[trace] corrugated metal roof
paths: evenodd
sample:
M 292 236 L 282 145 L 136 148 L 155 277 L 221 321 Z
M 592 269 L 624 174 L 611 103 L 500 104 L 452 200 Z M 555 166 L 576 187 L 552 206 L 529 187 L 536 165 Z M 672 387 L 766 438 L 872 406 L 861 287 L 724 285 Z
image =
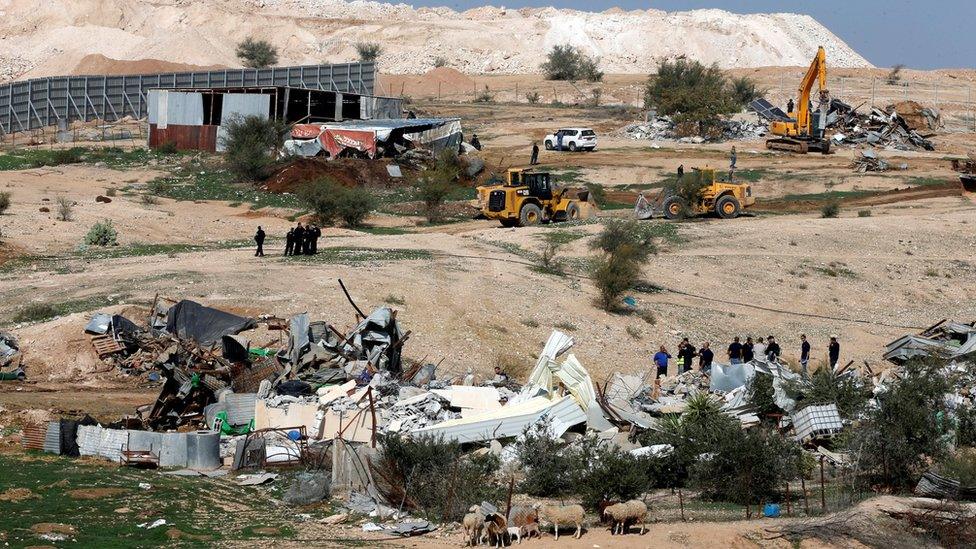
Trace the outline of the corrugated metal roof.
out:
M 552 429 L 554 436 L 560 436 L 571 426 L 586 422 L 587 415 L 572 396 L 564 396 L 553 400 L 543 397 L 536 397 L 521 403 L 508 405 L 488 413 L 475 415 L 465 418 L 447 421 L 425 428 L 414 430 L 412 434 L 428 434 L 463 443 L 482 441 L 519 435 L 528 427 L 536 423 L 544 416 L 552 419 Z
M 223 398 L 227 408 L 227 416 L 228 422 L 232 425 L 247 425 L 254 419 L 257 396 L 256 393 L 229 393 Z
M 48 423 L 47 430 L 43 446 L 43 450 L 49 453 L 60 454 L 60 436 L 61 432 L 60 425 L 60 421 L 52 421 Z

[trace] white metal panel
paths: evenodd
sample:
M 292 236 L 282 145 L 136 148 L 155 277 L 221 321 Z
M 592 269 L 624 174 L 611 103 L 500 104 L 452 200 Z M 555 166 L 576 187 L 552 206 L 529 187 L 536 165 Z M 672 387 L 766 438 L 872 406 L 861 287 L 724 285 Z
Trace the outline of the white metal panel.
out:
M 229 93 L 222 94 L 221 125 L 225 124 L 234 117 L 257 116 L 263 118 L 268 118 L 270 107 L 270 100 L 271 96 L 268 94 L 240 94 Z
M 543 397 L 537 397 L 519 404 L 509 404 L 497 410 L 460 419 L 446 421 L 432 426 L 412 431 L 414 435 L 427 434 L 463 443 L 489 440 L 520 435 L 527 427 L 536 423 L 544 417 L 551 419 L 554 436 L 559 437 L 570 427 L 587 421 L 587 415 L 572 397 L 565 396 L 554 400 Z

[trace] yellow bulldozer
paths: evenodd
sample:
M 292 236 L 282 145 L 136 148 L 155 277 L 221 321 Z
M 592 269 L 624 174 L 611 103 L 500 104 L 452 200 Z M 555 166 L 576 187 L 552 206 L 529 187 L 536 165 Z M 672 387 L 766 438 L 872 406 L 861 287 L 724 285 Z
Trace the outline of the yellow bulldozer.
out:
M 821 45 L 799 86 L 797 100 L 794 110 L 785 114 L 775 109 L 768 109 L 771 120 L 768 132 L 775 137 L 766 141 L 767 148 L 773 150 L 782 150 L 804 154 L 810 151 L 818 151 L 824 154 L 830 154 L 830 140 L 825 137 L 827 112 L 830 102 L 830 96 L 826 84 L 826 55 L 824 49 Z M 814 83 L 818 83 L 818 109 L 812 109 L 811 93 Z M 763 104 L 759 103 L 759 108 L 763 109 Z
M 714 213 L 720 218 L 729 219 L 738 217 L 744 209 L 755 204 L 755 199 L 752 195 L 751 184 L 717 180 L 715 168 L 705 168 L 693 168 L 693 172 L 684 175 L 677 188 L 665 189 L 655 199 L 656 205 L 646 201 L 641 194 L 635 207 L 635 214 L 640 219 L 647 219 L 653 217 L 653 210 L 658 209 L 665 218 L 674 219 Z
M 552 174 L 542 171 L 535 171 L 529 168 L 512 168 L 507 170 L 504 182 L 477 187 L 478 206 L 482 215 L 489 219 L 497 219 L 504 227 L 528 226 L 551 221 L 566 221 L 579 219 L 587 198 L 586 191 L 572 192 L 568 189 L 556 186 Z

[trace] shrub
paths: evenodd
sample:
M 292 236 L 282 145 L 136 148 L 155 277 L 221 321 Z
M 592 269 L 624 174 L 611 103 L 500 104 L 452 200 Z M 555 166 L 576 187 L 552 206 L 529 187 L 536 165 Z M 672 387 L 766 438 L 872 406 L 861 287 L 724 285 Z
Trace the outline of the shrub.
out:
M 7 191 L 2 191 L 4 192 L 0 192 L 0 216 L 10 207 L 11 201 L 11 193 Z
M 230 170 L 239 178 L 246 181 L 256 181 L 264 179 L 269 176 L 283 142 L 285 126 L 280 122 L 254 115 L 244 116 L 236 116 L 225 123 L 226 133 L 222 143 L 226 150 L 225 159 Z
M 530 92 L 526 94 L 527 101 L 531 104 L 536 104 L 540 102 L 541 97 L 538 92 Z
M 598 88 L 594 88 L 591 92 L 591 96 L 588 102 L 588 106 L 593 107 L 597 107 L 600 105 L 600 101 L 602 96 L 602 89 Z
M 377 60 L 384 49 L 377 43 L 371 42 L 360 42 L 355 45 L 360 62 L 368 62 Z
M 601 184 L 597 183 L 590 183 L 586 185 L 588 192 L 592 196 L 593 202 L 599 206 L 605 205 L 607 201 L 607 195 L 605 187 Z
M 656 75 L 648 79 L 645 95 L 645 108 L 656 108 L 658 113 L 674 117 L 675 122 L 679 124 L 689 123 L 697 126 L 699 134 L 704 134 L 722 118 L 739 110 L 741 105 L 728 84 L 724 75 L 717 65 L 706 66 L 697 61 L 689 61 L 683 58 L 672 61 L 663 60 L 659 63 Z
M 254 68 L 263 68 L 276 65 L 278 61 L 277 51 L 275 47 L 265 40 L 256 40 L 252 37 L 248 37 L 239 43 L 236 49 L 236 56 L 241 60 L 245 67 Z
M 105 194 L 106 196 L 111 197 L 115 197 L 117 194 L 117 190 L 115 187 L 111 187 L 107 189 L 106 188 Z
M 867 209 L 862 209 L 864 210 L 859 210 L 857 213 L 858 217 L 864 218 L 866 217 L 870 217 L 873 215 L 872 214 L 871 210 Z
M 350 227 L 360 227 L 374 206 L 374 198 L 363 189 L 351 189 L 338 184 L 330 179 L 323 178 L 304 186 L 299 192 L 299 197 L 312 211 L 320 223 L 327 225 L 335 225 L 339 219 Z
M 547 60 L 540 66 L 547 80 L 567 80 L 571 81 L 582 80 L 593 82 L 601 81 L 604 75 L 598 68 L 598 60 L 585 55 L 580 49 L 571 45 L 555 45 L 547 56 Z
M 155 195 L 147 193 L 140 194 L 140 200 L 142 204 L 147 205 L 155 205 L 159 203 L 158 199 Z
M 624 501 L 639 497 L 651 484 L 648 474 L 651 468 L 647 460 L 633 456 L 613 444 L 604 444 L 596 447 L 588 464 L 583 464 L 577 483 L 577 491 L 583 506 L 591 510 L 598 510 L 599 504 L 604 498 Z
M 429 223 L 433 223 L 441 220 L 443 212 L 443 205 L 449 196 L 462 172 L 460 160 L 454 151 L 445 149 L 439 156 L 433 168 L 420 174 L 417 178 L 416 183 L 419 198 L 424 204 L 424 211 Z
M 586 458 L 580 449 L 572 447 L 560 439 L 554 439 L 549 435 L 550 423 L 543 421 L 524 431 L 522 438 L 515 443 L 515 455 L 523 467 L 524 477 L 519 487 L 520 491 L 534 497 L 557 497 L 574 493 L 576 475 L 586 464 Z
M 696 203 L 701 199 L 704 188 L 710 183 L 710 180 L 706 180 L 700 170 L 694 170 L 690 173 L 685 173 L 681 178 L 669 183 L 665 185 L 665 196 L 671 196 L 672 195 L 677 196 L 687 205 L 691 205 Z M 689 207 L 683 208 L 682 215 L 686 215 L 691 211 Z
M 371 464 L 371 469 L 381 490 L 390 502 L 402 503 L 404 508 L 423 513 L 428 520 L 442 522 L 457 521 L 461 519 L 471 504 L 483 501 L 500 501 L 502 488 L 494 477 L 501 463 L 495 455 L 471 456 L 463 455 L 459 444 L 427 436 L 423 436 L 407 439 L 395 434 L 380 435 L 381 450 Z
M 837 405 L 839 413 L 843 418 L 852 419 L 858 417 L 865 408 L 871 396 L 871 392 L 860 379 L 849 376 L 836 376 L 829 367 L 822 367 L 811 374 L 808 380 L 788 381 L 784 383 L 783 388 L 787 396 L 796 401 L 796 410 L 798 411 L 808 406 L 833 403 Z
M 732 78 L 729 82 L 729 91 L 736 105 L 740 109 L 747 105 L 754 100 L 763 96 L 765 91 L 758 88 L 756 82 L 747 76 Z
M 449 62 L 445 57 L 439 56 L 434 59 L 434 66 L 438 68 L 443 67 L 449 66 Z
M 860 455 L 859 466 L 876 481 L 893 488 L 911 488 L 931 461 L 946 457 L 948 423 L 945 419 L 948 413 L 945 395 L 951 392 L 946 376 L 938 362 L 913 360 L 905 364 L 903 378 L 890 383 L 886 390 L 876 395 L 877 404 L 853 431 L 848 444 L 852 455 Z
M 156 150 L 159 154 L 168 155 L 176 154 L 178 151 L 176 143 L 173 141 L 167 141 L 157 147 Z
M 475 97 L 474 101 L 480 103 L 489 103 L 493 102 L 494 98 L 494 94 L 490 90 L 486 84 L 484 90 Z
M 888 74 L 886 78 L 886 83 L 889 85 L 896 85 L 900 82 L 901 78 L 901 73 L 905 66 L 906 65 L 900 64 L 895 64 L 891 69 Z
M 838 217 L 840 209 L 839 203 L 835 201 L 829 201 L 821 207 L 821 218 L 834 218 Z
M 775 392 L 773 384 L 773 377 L 769 375 L 762 375 L 757 373 L 749 382 L 747 388 L 747 400 L 756 410 L 756 412 L 764 421 L 769 419 L 769 415 L 778 413 L 782 411 L 776 404 L 775 399 Z
M 976 446 L 976 409 L 971 406 L 959 406 L 956 410 L 956 446 Z
M 57 208 L 56 215 L 56 219 L 67 222 L 73 220 L 73 210 L 74 204 L 71 200 L 64 196 L 59 196 L 56 200 Z
M 111 220 L 105 220 L 100 222 L 96 222 L 90 229 L 86 235 L 84 240 L 85 244 L 93 246 L 114 246 L 118 245 L 117 238 L 117 233 Z
M 602 252 L 602 256 L 594 262 L 593 275 L 594 282 L 600 292 L 599 305 L 606 311 L 616 311 L 619 306 L 619 301 L 623 293 L 633 288 L 640 280 L 641 266 L 657 251 L 649 225 L 642 225 L 633 220 L 609 220 L 602 231 L 592 243 L 592 247 Z
M 558 257 L 558 249 L 562 246 L 563 242 L 560 238 L 558 233 L 549 232 L 544 235 L 544 242 L 542 251 L 539 257 L 539 270 L 543 272 L 557 274 L 562 272 L 562 263 Z

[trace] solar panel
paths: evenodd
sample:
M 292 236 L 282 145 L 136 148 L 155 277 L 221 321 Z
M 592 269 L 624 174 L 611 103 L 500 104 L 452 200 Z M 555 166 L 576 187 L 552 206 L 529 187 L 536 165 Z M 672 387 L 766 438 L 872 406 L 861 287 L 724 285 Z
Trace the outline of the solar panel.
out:
M 764 98 L 760 98 L 753 101 L 749 104 L 749 108 L 758 114 L 762 118 L 772 121 L 792 121 L 793 119 L 788 116 L 788 114 L 772 104 Z

